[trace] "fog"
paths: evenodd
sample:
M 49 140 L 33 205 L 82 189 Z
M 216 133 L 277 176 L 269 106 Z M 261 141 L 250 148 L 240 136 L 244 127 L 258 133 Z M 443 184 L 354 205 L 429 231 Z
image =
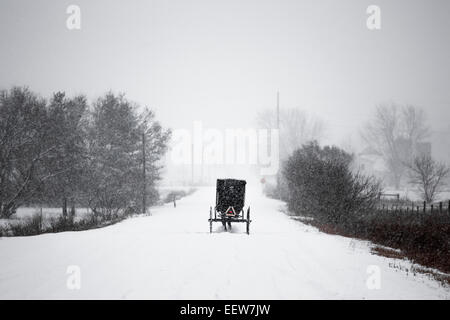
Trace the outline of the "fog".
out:
M 25 85 L 46 97 L 58 89 L 71 94 L 83 93 L 92 99 L 109 90 L 126 93 L 128 98 L 155 110 L 158 118 L 166 127 L 192 129 L 194 121 L 201 121 L 204 127 L 220 129 L 233 128 L 254 128 L 257 113 L 264 109 L 276 107 L 276 93 L 280 91 L 280 108 L 299 108 L 323 120 L 325 125 L 324 143 L 350 145 L 357 150 L 363 149 L 358 134 L 377 104 L 385 102 L 408 103 L 424 108 L 435 135 L 440 136 L 441 145 L 432 152 L 439 152 L 443 141 L 449 136 L 450 74 L 450 18 L 450 1 L 399 1 L 288 1 L 187 1 L 183 0 L 169 1 L 25 1 L 3 0 L 0 5 L 0 36 L 2 43 L 0 54 L 0 87 L 7 88 L 13 85 Z M 381 9 L 381 30 L 368 30 L 366 7 L 376 3 Z M 72 3 L 81 8 L 81 30 L 68 30 L 66 9 Z

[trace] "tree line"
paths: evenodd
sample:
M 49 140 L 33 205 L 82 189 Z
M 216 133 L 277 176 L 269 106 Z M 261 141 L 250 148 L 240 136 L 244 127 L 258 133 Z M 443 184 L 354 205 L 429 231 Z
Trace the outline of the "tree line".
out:
M 143 203 L 152 204 L 157 198 L 155 183 L 160 179 L 161 159 L 166 151 L 171 132 L 161 126 L 152 110 L 141 107 L 125 98 L 123 94 L 106 93 L 90 104 L 84 95 L 69 97 L 63 92 L 56 92 L 50 99 L 46 99 L 27 88 L 15 87 L 8 90 L 0 90 L 0 218 L 10 218 L 20 206 L 33 204 L 61 206 L 63 215 L 74 214 L 76 206 L 89 207 L 94 214 L 110 218 L 124 211 L 136 212 L 145 210 Z
M 392 104 L 378 104 L 371 119 L 365 126 L 362 132 L 362 138 L 372 152 L 383 159 L 389 173 L 388 178 L 397 190 L 401 188 L 403 182 L 407 182 L 417 187 L 423 199 L 430 203 L 434 201 L 439 193 L 443 191 L 450 173 L 448 165 L 433 158 L 431 154 L 431 144 L 428 140 L 431 134 L 430 127 L 427 122 L 425 111 L 417 106 Z
M 360 134 L 364 147 L 360 155 L 352 154 L 353 162 L 360 165 L 361 155 L 382 159 L 385 167 L 384 172 L 371 172 L 370 165 L 363 171 L 369 174 L 376 174 L 382 181 L 384 186 L 390 186 L 398 190 L 407 183 L 416 187 L 422 199 L 429 203 L 435 201 L 438 195 L 446 188 L 450 174 L 450 169 L 448 165 L 433 158 L 431 154 L 431 130 L 424 110 L 416 106 L 393 103 L 384 103 L 376 106 L 372 115 L 362 127 Z M 279 145 L 281 163 L 286 163 L 297 150 L 302 150 L 303 146 L 313 141 L 319 142 L 325 131 L 323 122 L 300 109 L 290 108 L 284 108 L 278 114 L 273 110 L 264 110 L 258 114 L 257 121 L 260 126 L 267 129 L 272 128 L 279 128 L 280 146 Z M 279 173 L 274 190 L 265 190 L 277 198 L 285 198 L 289 193 L 287 180 Z M 345 150 L 354 148 L 346 146 Z

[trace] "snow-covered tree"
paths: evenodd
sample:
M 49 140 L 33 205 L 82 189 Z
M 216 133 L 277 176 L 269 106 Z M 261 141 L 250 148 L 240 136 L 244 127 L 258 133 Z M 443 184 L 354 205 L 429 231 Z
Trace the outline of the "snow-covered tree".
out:
M 0 217 L 10 218 L 19 206 L 31 203 L 50 204 L 62 204 L 63 214 L 67 214 L 67 204 L 70 203 L 73 212 L 76 205 L 88 205 L 97 213 L 110 217 L 126 209 L 139 210 L 145 201 L 150 206 L 156 198 L 155 182 L 159 179 L 160 169 L 159 161 L 166 151 L 170 131 L 163 129 L 155 119 L 154 113 L 147 109 L 140 113 L 140 108 L 120 95 L 109 93 L 98 99 L 90 110 L 83 95 L 69 98 L 62 92 L 55 93 L 48 102 L 26 88 L 15 88 L 0 91 Z
M 146 107 L 143 112 L 139 114 L 139 119 L 140 125 L 138 130 L 141 134 L 141 147 L 139 150 L 138 157 L 142 169 L 145 165 L 145 174 L 143 169 L 142 175 L 146 179 L 140 179 L 142 193 L 142 212 L 146 212 L 146 207 L 149 205 L 154 204 L 158 197 L 155 184 L 160 178 L 160 172 L 162 168 L 162 165 L 160 161 L 168 149 L 168 142 L 171 136 L 171 131 L 163 129 L 160 123 L 155 118 L 155 113 Z
M 122 95 L 116 95 L 109 93 L 95 101 L 92 113 L 92 117 L 89 132 L 89 168 L 85 183 L 88 188 L 88 202 L 93 211 L 109 217 L 118 213 L 122 210 L 129 208 L 136 210 L 141 207 L 144 180 L 149 191 L 159 177 L 159 169 L 157 163 L 166 150 L 167 141 L 169 137 L 169 132 L 164 130 L 154 119 L 154 114 L 147 110 L 143 116 L 139 114 L 137 105 L 129 101 Z M 143 162 L 144 139 L 145 143 L 146 168 L 144 177 Z
M 59 92 L 54 94 L 49 103 L 48 110 L 48 131 L 49 131 L 47 143 L 59 146 L 51 153 L 51 156 L 44 162 L 45 168 L 50 174 L 55 173 L 42 187 L 43 193 L 40 200 L 52 204 L 61 204 L 63 210 L 63 215 L 67 214 L 68 199 L 73 209 L 79 197 L 82 187 L 82 178 L 85 173 L 85 167 L 87 154 L 86 141 L 86 131 L 87 103 L 85 97 L 79 96 L 72 98 L 67 98 L 64 92 Z
M 2 90 L 0 94 L 0 216 L 6 218 L 14 214 L 17 208 L 32 198 L 42 183 L 51 178 L 52 174 L 42 170 L 43 164 L 46 160 L 58 146 L 48 142 L 48 127 L 46 101 L 26 88 L 13 87 L 10 91 Z

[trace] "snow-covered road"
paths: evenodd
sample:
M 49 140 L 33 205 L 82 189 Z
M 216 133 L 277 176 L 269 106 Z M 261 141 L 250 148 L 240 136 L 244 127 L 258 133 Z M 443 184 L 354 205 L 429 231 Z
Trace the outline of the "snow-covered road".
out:
M 214 204 L 215 188 L 200 189 L 192 195 L 179 201 L 176 209 L 171 204 L 152 209 L 152 216 L 133 218 L 106 228 L 81 232 L 70 232 L 29 237 L 0 239 L 0 298 L 78 299 L 82 298 L 173 299 L 338 299 L 344 298 L 367 299 L 449 299 L 450 291 L 424 275 L 413 275 L 389 266 L 394 263 L 409 268 L 409 262 L 390 259 L 370 254 L 370 243 L 321 233 L 315 229 L 292 220 L 280 211 L 281 203 L 264 197 L 250 186 L 246 202 L 252 206 L 251 236 L 245 234 L 245 225 L 234 225 L 231 232 L 224 232 L 220 223 L 214 226 L 215 232 L 210 235 L 208 223 L 209 206 Z M 67 268 L 74 265 L 80 268 L 80 290 L 72 290 L 67 287 L 68 277 Z M 366 283 L 371 274 L 378 266 L 380 271 L 380 289 L 369 289 Z

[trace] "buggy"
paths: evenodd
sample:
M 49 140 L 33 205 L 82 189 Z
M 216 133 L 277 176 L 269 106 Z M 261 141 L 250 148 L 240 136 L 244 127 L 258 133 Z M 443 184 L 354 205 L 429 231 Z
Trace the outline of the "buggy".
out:
M 245 196 L 245 190 L 246 182 L 245 180 L 225 179 L 218 179 L 216 186 L 216 203 L 214 209 L 210 206 L 210 216 L 209 220 L 210 228 L 210 233 L 212 233 L 212 226 L 213 222 L 221 222 L 225 230 L 231 227 L 231 222 L 246 223 L 246 231 L 248 235 L 250 231 L 250 207 L 247 208 L 246 219 L 244 214 Z

